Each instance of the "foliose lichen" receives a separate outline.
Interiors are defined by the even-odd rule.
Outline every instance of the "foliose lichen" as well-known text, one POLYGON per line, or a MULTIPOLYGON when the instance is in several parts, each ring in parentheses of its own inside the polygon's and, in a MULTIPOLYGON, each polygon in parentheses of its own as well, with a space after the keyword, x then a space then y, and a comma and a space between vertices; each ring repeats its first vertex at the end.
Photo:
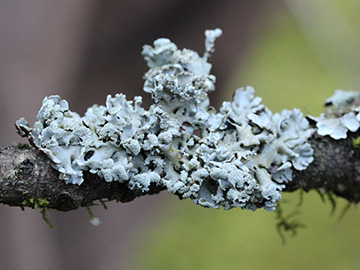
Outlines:
POLYGON ((333 96, 327 99, 324 106, 333 106, 333 108, 328 109, 325 113, 320 115, 320 117, 316 117, 308 116, 310 120, 316 121, 317 133, 322 136, 326 136, 327 135, 336 140, 343 139, 347 138, 347 131, 355 132, 359 129, 360 125, 360 93, 358 92, 352 91, 336 90, 333 96))
POLYGON ((274 210, 286 183, 292 180, 292 170, 305 170, 313 159, 313 150, 307 141, 313 131, 299 109, 287 110, 274 114, 263 104, 261 98, 255 96, 255 90, 251 87, 241 88, 236 91, 232 102, 224 102, 218 113, 209 103, 208 92, 215 90, 215 76, 210 73, 211 65, 208 61, 214 50, 214 42, 222 33, 220 29, 205 31, 205 52, 203 56, 189 49, 179 50, 176 45, 167 39, 157 39, 152 46, 145 45, 142 52, 150 70, 145 74, 144 91, 152 95, 153 103, 148 111, 141 107, 142 97, 135 97, 133 101, 127 101, 124 94, 118 94, 114 97, 108 96, 105 106, 95 105, 89 108, 82 117, 70 110, 67 102, 56 95, 45 98, 37 117, 37 121, 31 129, 25 119, 18 120, 16 125, 20 135, 27 136, 30 142, 51 159, 53 167, 60 172, 60 178, 68 183, 80 185, 84 181, 83 172, 88 171, 101 177, 107 182, 116 181, 127 184, 130 189, 139 189, 146 193, 152 184, 166 187, 168 191, 182 198, 190 198, 197 204, 207 207, 230 209, 236 207, 254 210, 262 207, 268 210, 274 210))

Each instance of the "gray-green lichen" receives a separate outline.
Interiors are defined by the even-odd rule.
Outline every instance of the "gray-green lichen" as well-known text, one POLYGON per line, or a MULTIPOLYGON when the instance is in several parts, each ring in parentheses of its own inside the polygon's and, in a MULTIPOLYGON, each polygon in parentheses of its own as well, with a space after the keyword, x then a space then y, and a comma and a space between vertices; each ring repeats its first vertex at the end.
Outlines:
POLYGON ((325 136, 327 135, 336 140, 343 139, 347 138, 347 131, 355 132, 359 129, 360 125, 360 102, 360 93, 355 91, 336 90, 333 96, 327 99, 324 106, 333 106, 333 109, 329 109, 326 113, 320 115, 320 117, 315 117, 309 116, 309 118, 316 122, 317 132, 320 136, 325 136))
POLYGON ((207 61, 214 50, 214 40, 222 34, 220 29, 205 31, 205 52, 203 56, 189 49, 179 50, 176 45, 167 39, 157 39, 152 46, 144 46, 142 54, 147 62, 149 70, 145 75, 144 92, 151 93, 154 104, 147 110, 141 107, 142 97, 135 97, 133 101, 128 101, 123 94, 118 94, 114 97, 108 96, 105 106, 94 105, 88 109, 83 117, 70 110, 66 101, 57 96, 46 97, 32 129, 24 119, 19 119, 16 125, 20 135, 27 136, 30 142, 51 159, 53 167, 60 172, 60 178, 69 183, 80 185, 84 180, 83 172, 88 171, 101 177, 107 182, 116 181, 127 184, 130 189, 140 189, 145 192, 149 190, 151 185, 165 186, 169 192, 176 194, 182 198, 190 198, 197 204, 207 207, 230 209, 234 207, 255 210, 262 207, 268 210, 274 210, 281 197, 281 192, 292 178, 292 170, 304 170, 313 161, 313 151, 307 141, 313 131, 299 109, 274 114, 263 104, 261 98, 255 96, 255 90, 251 87, 241 88, 236 91, 232 102, 224 102, 218 113, 209 104, 208 92, 215 90, 215 76, 210 74, 211 64, 207 61))

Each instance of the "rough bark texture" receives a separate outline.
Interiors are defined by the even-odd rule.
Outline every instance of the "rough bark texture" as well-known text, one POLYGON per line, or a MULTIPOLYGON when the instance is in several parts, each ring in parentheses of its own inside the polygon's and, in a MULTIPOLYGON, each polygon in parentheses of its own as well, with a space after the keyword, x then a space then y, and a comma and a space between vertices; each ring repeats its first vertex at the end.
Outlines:
MULTIPOLYGON (((29 207, 42 206, 41 202, 46 201, 46 208, 64 211, 74 210, 80 207, 93 205, 98 200, 110 201, 115 200, 127 202, 144 195, 157 193, 164 189, 153 185, 148 193, 143 193, 139 190, 132 191, 124 185, 117 182, 108 183, 96 176, 85 172, 85 181, 80 186, 66 183, 58 178, 58 172, 51 167, 47 157, 35 149, 31 149, 23 145, 0 148, 0 203, 12 206, 29 207)), ((360 201, 360 150, 354 146, 353 139, 360 136, 360 132, 353 134, 349 134, 348 139, 336 141, 327 136, 323 137, 315 135, 309 140, 314 150, 314 160, 305 171, 294 171, 294 180, 287 185, 285 191, 294 191, 300 189, 307 191, 322 188, 348 200, 356 203, 360 201)))
POLYGON ((6 204, 12 206, 23 206, 35 207, 36 203, 40 208, 42 203, 46 200, 46 208, 64 211, 74 210, 80 207, 93 205, 98 200, 110 201, 115 200, 122 202, 128 202, 140 196, 161 192, 161 188, 155 186, 151 187, 149 192, 143 194, 140 189, 136 191, 128 189, 124 184, 116 182, 109 183, 93 174, 85 173, 85 180, 81 185, 67 184, 58 178, 58 172, 51 167, 49 159, 46 156, 35 149, 30 149, 26 146, 13 146, 0 149, 0 203, 6 204))
POLYGON ((294 171, 294 180, 288 184, 285 191, 293 191, 300 189, 307 191, 320 188, 326 191, 331 191, 338 196, 347 199, 348 201, 356 203, 360 201, 360 149, 354 146, 353 139, 360 136, 360 132, 354 133, 348 133, 348 138, 344 140, 334 140, 327 136, 323 137, 315 134, 310 139, 310 143, 314 150, 314 160, 305 171, 294 171))

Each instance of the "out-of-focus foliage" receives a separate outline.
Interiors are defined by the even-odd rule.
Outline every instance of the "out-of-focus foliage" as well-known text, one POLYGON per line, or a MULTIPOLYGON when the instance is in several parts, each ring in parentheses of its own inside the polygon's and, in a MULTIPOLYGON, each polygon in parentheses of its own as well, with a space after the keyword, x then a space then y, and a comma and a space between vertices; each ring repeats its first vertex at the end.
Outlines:
MULTIPOLYGON (((141 242, 146 243, 136 259, 138 269, 281 269, 356 269, 360 266, 358 246, 360 236, 357 232, 360 219, 360 214, 354 210, 350 210, 341 223, 337 223, 339 214, 344 206, 344 201, 338 202, 338 209, 332 217, 330 216, 331 208, 330 203, 323 204, 316 192, 305 194, 304 204, 301 208, 302 213, 299 217, 306 226, 305 230, 300 228, 298 234, 293 238, 288 237, 285 246, 277 231, 275 215, 261 210, 253 213, 239 210, 224 211, 200 209, 195 209, 190 202, 183 201, 164 208, 160 220, 154 227, 152 232, 144 232, 145 238, 141 238, 141 242)), ((298 202, 298 195, 286 195, 284 199, 293 201, 292 207, 298 202)), ((285 204, 285 211, 289 211, 290 205, 285 204)))
MULTIPOLYGON (((238 210, 224 211, 196 208, 189 202, 172 199, 170 204, 164 205, 161 213, 155 214, 153 228, 146 227, 139 238, 144 245, 140 247, 134 259, 134 269, 308 269, 359 269, 360 259, 358 225, 360 221, 360 214, 355 207, 351 207, 340 223, 338 218, 347 204, 344 200, 337 199, 337 208, 332 216, 332 202, 323 203, 317 192, 304 193, 304 201, 300 209, 301 213, 296 218, 307 227, 300 229, 295 237, 288 237, 285 246, 277 231, 275 214, 264 211, 249 212, 238 210)), ((291 14, 285 12, 277 15, 258 35, 258 39, 249 52, 246 61, 242 62, 231 86, 231 91, 240 86, 253 85, 266 104, 274 111, 289 108, 298 107, 306 114, 318 115, 322 110, 321 104, 331 95, 335 89, 340 88, 356 90, 359 85, 353 85, 340 76, 336 78, 330 75, 329 69, 320 58, 304 32, 300 28, 291 14)), ((346 1, 341 5, 342 11, 353 25, 360 19, 353 9, 360 6, 357 1, 346 1)), ((294 209, 299 199, 299 193, 283 195, 282 206, 285 215, 294 209)), ((330 69, 346 69, 351 67, 339 65, 330 69)), ((232 92, 228 92, 224 99, 230 100, 232 92)), ((338 46, 347 40, 340 40, 338 46)), ((341 31, 341 28, 332 31, 341 31)), ((359 26, 356 31, 360 33, 359 26)))
POLYGON ((335 88, 341 87, 341 83, 330 77, 322 63, 318 59, 312 50, 306 38, 297 26, 295 21, 287 16, 283 16, 276 19, 273 23, 272 27, 268 26, 263 31, 249 54, 245 63, 240 63, 240 68, 239 73, 234 75, 234 81, 231 85, 231 88, 235 88, 241 85, 252 85, 256 90, 257 95, 263 98, 264 104, 274 111, 278 111, 285 108, 290 109, 294 107, 300 108, 305 114, 310 113, 317 116, 323 110, 322 105, 326 98, 332 95, 335 88))

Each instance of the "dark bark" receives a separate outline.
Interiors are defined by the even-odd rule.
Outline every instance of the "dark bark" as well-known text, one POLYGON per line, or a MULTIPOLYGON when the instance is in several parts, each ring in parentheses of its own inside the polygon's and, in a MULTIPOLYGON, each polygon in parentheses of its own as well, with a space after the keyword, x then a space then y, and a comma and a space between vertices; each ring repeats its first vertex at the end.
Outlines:
POLYGON ((140 196, 157 193, 164 188, 152 186, 149 192, 143 193, 139 190, 131 190, 123 184, 116 182, 109 183, 93 174, 85 173, 84 177, 85 181, 81 185, 67 184, 62 180, 58 180, 59 173, 50 166, 50 161, 46 156, 35 149, 30 149, 25 146, 13 146, 0 149, 0 203, 6 204, 12 206, 18 206, 22 207, 26 206, 35 207, 36 203, 39 208, 42 202, 47 201, 46 208, 62 211, 74 210, 80 207, 93 205, 98 200, 110 201, 115 200, 122 202, 128 202, 140 196))
POLYGON ((360 136, 360 132, 354 133, 348 133, 348 138, 343 140, 336 140, 332 139, 328 136, 323 137, 315 134, 311 137, 309 141, 314 150, 314 160, 305 171, 294 171, 294 180, 287 184, 285 191, 294 191, 300 189, 307 191, 314 189, 322 189, 326 192, 332 192, 336 195, 344 198, 350 202, 354 202, 356 203, 360 201, 360 149, 354 146, 353 139, 360 136))
MULTIPOLYGON (((165 188, 152 185, 149 192, 143 193, 139 190, 131 190, 123 184, 116 182, 108 183, 95 175, 85 172, 85 181, 80 185, 67 184, 58 178, 58 172, 51 167, 49 159, 43 154, 35 149, 30 149, 26 146, 20 145, 0 149, 0 203, 12 206, 43 207, 64 211, 74 210, 80 207, 93 205, 99 200, 107 201, 116 200, 122 202, 128 202, 140 196, 157 193, 165 188), (45 200, 47 205, 38 205, 45 200)), ((316 134, 309 140, 314 150, 314 160, 305 171, 294 171, 294 178, 292 182, 288 183, 285 191, 291 192, 300 189, 307 191, 314 189, 322 189, 326 192, 331 192, 350 201, 356 203, 360 201, 360 150, 354 146, 353 139, 360 136, 360 132, 353 134, 349 134, 348 139, 336 141, 327 136, 321 137, 316 134)))

